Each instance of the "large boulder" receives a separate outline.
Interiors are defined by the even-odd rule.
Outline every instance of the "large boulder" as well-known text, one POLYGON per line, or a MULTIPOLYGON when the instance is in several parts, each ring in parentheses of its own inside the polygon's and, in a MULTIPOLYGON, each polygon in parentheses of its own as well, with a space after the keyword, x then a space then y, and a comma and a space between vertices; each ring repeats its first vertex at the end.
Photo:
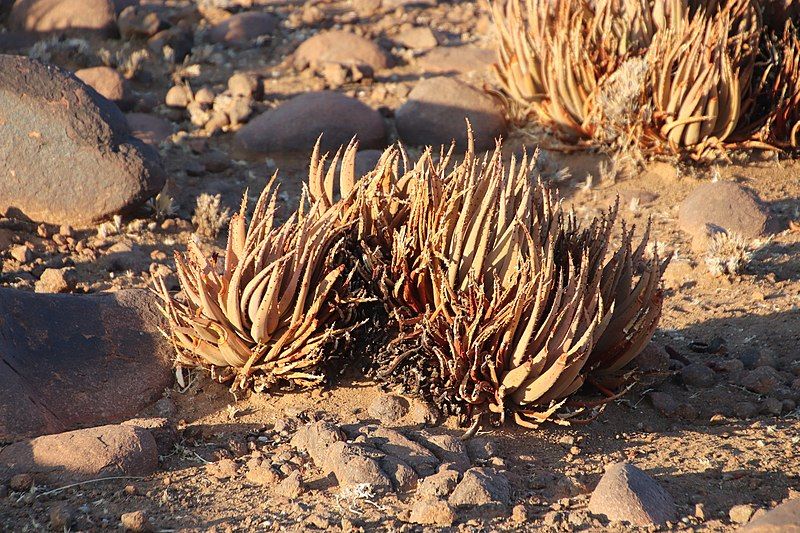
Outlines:
POLYGON ((294 153, 310 151, 319 136, 323 134, 321 144, 322 150, 336 150, 339 146, 347 144, 354 135, 358 138, 360 147, 365 149, 382 147, 385 143, 386 131, 382 117, 378 112, 356 99, 334 92, 322 91, 302 94, 289 100, 253 119, 237 133, 236 138, 243 148, 250 151, 273 154, 278 153, 294 153))
POLYGON ((16 475, 29 474, 48 484, 71 483, 111 476, 144 476, 152 474, 158 468, 158 447, 153 435, 146 429, 132 425, 108 425, 45 436, 12 444, 0 450, 0 481, 7 480, 16 475))
POLYGON ((13 30, 41 33, 96 34, 102 36, 111 36, 116 30, 116 16, 114 4, 109 0, 17 0, 11 9, 9 20, 9 27, 13 30))
POLYGON ((164 325, 153 294, 143 290, 130 290, 94 295, 40 294, 0 288, 0 442, 128 419, 158 399, 172 382, 172 347, 159 331, 164 325))
POLYGON ((161 190, 165 182, 165 175, 157 152, 132 136, 125 118, 118 107, 69 73, 56 67, 23 57, 0 55, 0 188, 0 212, 55 224, 86 225, 138 206, 161 190))

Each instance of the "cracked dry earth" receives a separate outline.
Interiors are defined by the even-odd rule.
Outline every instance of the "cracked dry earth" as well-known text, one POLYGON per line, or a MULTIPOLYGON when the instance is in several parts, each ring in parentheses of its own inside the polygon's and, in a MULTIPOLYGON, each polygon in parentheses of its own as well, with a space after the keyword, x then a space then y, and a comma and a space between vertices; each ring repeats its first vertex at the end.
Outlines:
MULTIPOLYGON (((582 219, 598 213, 619 198, 621 217, 640 228, 652 218, 654 237, 673 259, 664 279, 666 294, 663 316, 649 353, 655 371, 588 425, 570 427, 548 424, 534 431, 510 427, 486 428, 466 443, 455 419, 439 419, 412 396, 388 407, 386 386, 349 373, 339 385, 311 392, 236 395, 201 374, 184 375, 185 384, 164 390, 164 399, 142 415, 166 417, 178 425, 173 445, 159 456, 159 472, 147 477, 88 483, 69 488, 42 487, 0 495, 0 531, 60 530, 66 515, 73 530, 119 529, 122 514, 143 510, 157 531, 417 531, 421 530, 494 531, 506 530, 619 531, 637 529, 588 512, 589 497, 608 463, 630 461, 656 480, 675 499, 678 520, 641 530, 735 531, 743 513, 749 516, 800 495, 800 232, 792 222, 800 219, 800 163, 757 158, 707 169, 656 162, 643 171, 585 185, 587 171, 598 177, 602 155, 546 152, 548 175, 568 166, 572 175, 552 183, 582 219), (714 179, 744 183, 760 196, 781 226, 738 276, 711 276, 703 254, 678 227, 679 204, 698 186, 714 179), (475 480, 486 475, 492 494, 491 502, 469 493, 454 499, 451 485, 468 471, 475 480), (453 510, 419 504, 427 493, 449 492, 453 510), (419 525, 424 521, 453 521, 453 526, 419 525), (344 488, 336 480, 352 474, 354 483, 344 488)), ((223 205, 235 208, 245 187, 255 195, 278 166, 283 203, 290 206, 299 193, 308 154, 272 154, 268 157, 241 152, 232 139, 237 125, 216 132, 194 126, 185 112, 162 105, 173 74, 185 68, 154 54, 138 66, 142 73, 128 80, 135 97, 134 109, 166 119, 175 132, 159 145, 178 212, 162 220, 144 208, 123 218, 116 227, 60 228, 0 217, 0 285, 32 291, 47 268, 74 268, 71 292, 88 293, 148 286, 154 273, 168 273, 173 252, 184 248, 193 233, 192 210, 200 193, 222 194, 223 205)), ((358 15, 349 1, 296 4, 277 2, 251 8, 277 14, 283 22, 271 39, 240 49, 218 44, 190 58, 186 75, 195 89, 205 85, 222 92, 233 72, 253 72, 264 79, 265 100, 253 104, 257 114, 296 94, 325 87, 354 96, 381 112, 395 141, 394 113, 420 78, 443 72, 440 64, 424 60, 424 53, 389 42, 402 28, 431 26, 445 45, 492 49, 486 6, 470 2, 412 5, 397 1, 358 15), (334 25, 366 34, 394 53, 396 64, 364 80, 344 80, 292 66, 290 55, 309 34, 334 25)), ((52 53, 49 59, 71 70, 99 63, 97 51, 146 48, 144 42, 109 39, 93 44, 87 56, 52 53)), ((510 131, 508 154, 536 146, 528 131, 510 131)), ((491 79, 483 65, 453 74, 476 85, 491 79)), ((164 4, 174 10, 194 8, 194 3, 177 1, 164 4)), ((224 241, 206 238, 203 247, 221 247, 224 241)), ((196 13, 193 19, 201 29, 209 23, 196 13)))

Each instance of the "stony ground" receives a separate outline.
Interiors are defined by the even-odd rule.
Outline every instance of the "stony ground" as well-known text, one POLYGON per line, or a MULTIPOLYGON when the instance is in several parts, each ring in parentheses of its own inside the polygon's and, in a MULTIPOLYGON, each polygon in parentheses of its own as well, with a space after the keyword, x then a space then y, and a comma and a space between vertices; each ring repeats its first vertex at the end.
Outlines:
MULTIPOLYGON (((452 530, 626 530, 630 527, 588 513, 588 499, 608 463, 629 460, 658 481, 676 501, 678 520, 648 529, 726 531, 787 499, 800 496, 800 349, 800 163, 763 156, 705 167, 656 161, 642 171, 613 173, 608 158, 587 152, 568 155, 545 149, 544 174, 582 218, 599 213, 619 197, 621 216, 641 229, 650 218, 663 256, 673 256, 665 277, 666 298, 662 321, 647 356, 654 372, 587 426, 547 425, 533 432, 508 427, 482 430, 468 445, 463 459, 509 480, 510 490, 499 507, 458 507, 452 530), (694 246, 679 206, 701 185, 716 180, 743 184, 758 193, 774 226, 739 274, 711 275, 705 247, 694 246)), ((174 210, 149 206, 96 227, 44 225, 0 217, 0 285, 26 290, 86 293, 148 286, 154 273, 168 274, 174 250, 182 250, 192 235, 214 225, 198 219, 197 198, 202 194, 221 195, 221 210, 236 208, 245 189, 256 195, 277 167, 285 203, 295 201, 302 182, 308 149, 245 150, 236 134, 248 120, 305 91, 329 89, 355 98, 378 111, 388 133, 373 149, 395 141, 402 126, 401 108, 422 79, 444 74, 479 88, 491 83, 491 22, 484 2, 415 3, 393 0, 274 2, 244 6, 234 2, 192 3, 178 0, 164 3, 157 12, 163 26, 195 29, 191 54, 175 63, 179 40, 155 47, 147 29, 120 38, 62 42, 0 33, 0 45, 74 70, 108 64, 125 78, 124 106, 134 130, 157 146, 165 163, 174 210), (391 62, 375 70, 306 66, 292 54, 309 36, 332 27, 366 36, 391 62), (277 27, 242 44, 215 37, 215 27, 231 14, 248 11, 274 14, 277 27), (243 113, 230 106, 230 77, 241 72, 259 81, 243 113), (173 89, 169 107, 166 96, 174 84, 190 86, 195 103, 188 109, 173 89)), ((341 489, 323 467, 290 444, 299 427, 322 419, 343 428, 374 419, 424 441, 432 435, 461 436, 455 420, 436 421, 412 397, 397 417, 380 410, 389 390, 360 376, 350 375, 338 388, 284 395, 233 395, 201 374, 187 374, 148 414, 175 420, 179 431, 174 445, 159 457, 159 472, 149 477, 87 483, 72 487, 0 487, 0 529, 18 531, 53 529, 91 530, 119 528, 121 514, 142 510, 159 531, 366 530, 409 531, 423 528, 411 523, 418 495, 400 493, 383 496, 341 489)), ((298 127, 313 129, 314 117, 299 114, 264 125, 277 138, 290 138, 298 127)), ((508 130, 507 153, 553 141, 529 130, 508 130)), ((206 235, 202 246, 222 246, 224 239, 206 235)), ((477 126, 491 132, 493 115, 477 126)), ((313 60, 325 48, 308 52, 313 60)))

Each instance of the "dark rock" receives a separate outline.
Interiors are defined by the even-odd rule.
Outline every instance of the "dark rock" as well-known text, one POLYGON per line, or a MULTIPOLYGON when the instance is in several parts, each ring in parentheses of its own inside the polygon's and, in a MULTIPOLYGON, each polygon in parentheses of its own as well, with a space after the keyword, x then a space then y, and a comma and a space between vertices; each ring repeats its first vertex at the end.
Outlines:
POLYGON ((146 430, 135 426, 107 425, 98 427, 39 437, 28 441, 22 441, 9 445, 0 451, 0 479, 8 479, 18 473, 30 473, 50 484, 68 483, 110 476, 148 476, 158 468, 158 450, 153 436, 146 430))
MULTIPOLYGON (((111 36, 116 30, 114 5, 110 0, 18 0, 13 4, 8 22, 10 29, 14 30, 41 33, 72 34, 76 35, 87 34, 96 34, 102 36, 111 36)), ((7 66, 1 66, 0 71, 4 70, 7 66)))
POLYGON ((744 401, 742 402, 737 402, 734 406, 733 410, 736 417, 742 419, 748 419, 754 417, 758 412, 758 407, 751 402, 744 401))
POLYGON ((800 533, 800 498, 796 498, 784 502, 761 516, 753 519, 744 527, 739 531, 742 533, 800 533))
POLYGON ((425 446, 432 451, 435 456, 443 463, 449 463, 456 471, 463 472, 470 468, 471 462, 464 442, 458 438, 451 435, 434 435, 423 433, 425 446))
POLYGON ((63 70, 21 57, 0 55, 0 116, 14 118, 0 121, 0 175, 5 176, 0 182, 0 211, 24 216, 47 223, 79 225, 91 223, 140 205, 164 186, 165 178, 158 154, 130 134, 125 118, 117 107, 79 80, 63 70))
POLYGON ((242 45, 247 44, 260 37, 271 35, 277 27, 278 19, 273 15, 269 13, 253 12, 243 12, 231 16, 212 27, 210 31, 210 38, 216 42, 242 45))
POLYGON ((765 395, 770 395, 784 384, 784 380, 780 373, 772 367, 766 366, 760 366, 742 376, 741 385, 754 392, 765 395))
POLYGON ((394 423, 401 419, 408 412, 409 406, 408 401, 398 395, 390 394, 381 394, 368 406, 367 411, 370 416, 384 423, 394 423))
POLYGON ((459 481, 459 474, 456 470, 450 469, 443 469, 438 472, 430 476, 426 477, 418 484, 416 494, 417 498, 445 498, 450 495, 457 485, 459 481))
POLYGON ((707 182, 697 187, 681 204, 678 217, 679 227, 693 237, 695 246, 704 246, 709 236, 718 231, 737 234, 748 240, 764 236, 772 232, 771 223, 768 211, 756 193, 741 185, 731 182, 707 182))
POLYGON ((649 397, 655 409, 664 416, 670 418, 676 415, 679 406, 678 402, 670 394, 656 391, 649 393, 649 397))
POLYGON ((399 135, 404 142, 413 145, 449 145, 454 139, 459 149, 464 150, 467 146, 467 128, 465 119, 469 120, 473 131, 476 149, 485 150, 494 147, 495 139, 506 133, 507 125, 500 107, 491 96, 465 83, 452 78, 438 77, 420 81, 410 93, 407 102, 398 109, 395 116, 399 135))
POLYGON ((12 476, 8 482, 8 486, 12 491, 19 492, 25 492, 29 491, 34 484, 35 481, 33 476, 28 473, 20 473, 12 476))
POLYGON ((641 353, 636 357, 635 361, 640 371, 647 373, 664 373, 668 371, 669 367, 669 356, 663 348, 653 342, 649 342, 641 353))
POLYGON ((0 288, 0 358, 4 364, 0 364, 0 441, 70 430, 78 427, 126 420, 155 401, 172 382, 173 346, 158 332, 158 327, 165 327, 153 295, 144 290, 129 290, 97 295, 43 295, 0 288))
POLYGON ((178 440, 178 436, 176 428, 165 418, 135 418, 123 422, 122 425, 139 427, 148 430, 153 436, 157 445, 159 455, 168 455, 172 452, 174 447, 178 440))
POLYGON ((498 451, 493 441, 485 437, 473 437, 467 441, 466 445, 469 456, 474 461, 487 461, 498 455, 498 451))
POLYGON ((510 484, 506 476, 490 468, 477 467, 466 471, 458 485, 454 489, 448 500, 453 507, 497 506, 504 506, 509 504, 511 500, 511 489, 510 484))
POLYGON ((389 57, 378 45, 366 38, 346 31, 338 30, 330 30, 319 33, 308 39, 299 46, 294 55, 294 67, 300 70, 308 66, 316 69, 330 63, 348 66, 365 66, 376 71, 392 66, 389 57))
POLYGON ((378 148, 384 146, 386 134, 384 122, 379 113, 356 99, 337 93, 322 91, 302 94, 289 100, 253 119, 236 133, 236 139, 247 150, 264 153, 299 152, 310 152, 318 138, 322 133, 321 150, 331 151, 348 144, 352 137, 356 136, 362 148, 378 148))
POLYGON ((378 459, 381 470, 390 477, 395 490, 399 492, 407 492, 412 490, 418 485, 419 477, 414 469, 397 457, 391 455, 387 455, 378 459))
POLYGON ((163 57, 165 49, 170 50, 169 57, 164 57, 176 64, 180 63, 191 53, 194 43, 193 35, 189 32, 179 27, 173 27, 158 32, 147 40, 147 47, 158 57, 163 57))
POLYGON ((435 473, 440 463, 436 456, 424 446, 417 442, 410 439, 397 431, 388 428, 377 426, 368 426, 361 428, 361 433, 368 437, 370 443, 383 452, 399 459, 410 466, 419 475, 423 477, 435 473))
POLYGON ((632 464, 622 462, 609 465, 591 496, 588 507, 591 513, 606 516, 609 520, 626 521, 634 525, 659 524, 676 519, 677 509, 671 496, 654 480, 632 464))
POLYGON ((56 502, 50 507, 49 514, 50 525, 54 530, 63 531, 68 531, 72 529, 72 526, 75 520, 75 511, 67 502, 56 502))
POLYGON ((713 386, 716 376, 713 370, 703 363, 692 363, 682 368, 680 372, 681 378, 684 384, 695 387, 705 388, 713 386))

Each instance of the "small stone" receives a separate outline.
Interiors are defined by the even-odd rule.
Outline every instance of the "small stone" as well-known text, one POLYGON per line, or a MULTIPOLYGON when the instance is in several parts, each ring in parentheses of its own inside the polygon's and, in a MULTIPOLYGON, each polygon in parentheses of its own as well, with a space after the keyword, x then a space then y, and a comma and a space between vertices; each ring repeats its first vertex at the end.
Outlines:
POLYGON ((34 482, 33 476, 27 473, 23 473, 12 476, 9 482, 9 487, 12 491, 17 492, 25 492, 29 490, 33 486, 34 482))
POLYGON ((75 72, 76 77, 91 87, 101 95, 121 107, 129 107, 127 82, 118 71, 109 67, 103 66, 81 69, 75 72))
POLYGON ((703 503, 697 503, 695 506, 694 516, 700 520, 703 521, 707 518, 706 517, 705 507, 703 503))
POLYGON ((308 66, 315 69, 321 68, 324 64, 333 63, 348 66, 365 66, 376 72, 391 65, 390 57, 376 44, 364 37, 342 30, 329 30, 318 33, 301 44, 296 51, 294 57, 294 67, 301 71, 308 66))
POLYGON ((389 394, 382 394, 375 399, 368 407, 367 411, 370 416, 384 423, 393 423, 398 421, 407 413, 409 408, 407 400, 397 395, 389 394))
POLYGON ((67 531, 71 529, 75 518, 75 511, 70 505, 65 502, 57 502, 50 507, 49 512, 50 528, 60 531, 67 531))
POLYGON ((295 470, 278 484, 276 491, 280 495, 290 499, 295 499, 302 495, 305 489, 301 479, 299 471, 295 470))
POLYGON ((745 401, 737 402, 734 406, 734 413, 737 418, 744 419, 748 419, 754 417, 758 412, 758 407, 751 402, 745 401))
POLYGON ((461 481, 456 487, 448 499, 449 503, 455 507, 466 506, 497 505, 503 506, 510 504, 511 490, 510 484, 506 476, 491 468, 477 467, 466 471, 461 481))
POLYGON ((646 346, 644 350, 639 354, 635 360, 639 370, 645 373, 663 373, 668 371, 670 358, 664 349, 651 341, 646 346))
POLYGON ((231 459, 223 459, 206 465, 206 474, 217 481, 223 481, 235 477, 238 471, 238 465, 231 459))
POLYGON ((457 485, 459 480, 459 475, 458 471, 449 469, 443 469, 436 473, 422 479, 417 486, 416 496, 419 498, 447 498, 457 485))
POLYGON ((156 402, 154 406, 155 412, 161 417, 167 418, 171 418, 176 415, 177 409, 175 403, 172 399, 167 397, 163 397, 156 402))
POLYGON ((211 28, 209 34, 212 40, 219 43, 225 43, 239 45, 245 45, 261 37, 268 36, 274 32, 278 25, 278 20, 272 13, 254 12, 243 12, 231 16, 220 22, 211 28))
POLYGON ((149 520, 148 515, 142 510, 140 510, 122 514, 120 519, 122 527, 127 531, 138 533, 145 533, 153 531, 153 527, 149 520))
POLYGON ((417 50, 426 51, 434 48, 439 44, 436 36, 432 30, 428 27, 416 27, 404 31, 393 37, 394 41, 404 47, 413 50, 417 50))
POLYGON ((335 63, 326 63, 321 68, 321 72, 322 76, 325 80, 330 88, 337 88, 341 86, 346 82, 349 71, 345 66, 335 63))
POLYGON ((171 136, 173 132, 173 126, 171 122, 160 117, 143 113, 127 113, 125 117, 131 130, 133 136, 152 146, 157 147, 171 136))
POLYGON ((183 85, 177 85, 170 87, 165 98, 165 102, 167 106, 181 109, 186 108, 191 101, 191 97, 189 93, 189 89, 183 85))
POLYGON ((755 510, 752 505, 744 504, 739 504, 741 505, 736 505, 730 509, 729 514, 730 519, 735 523, 740 524, 744 524, 748 522, 752 516, 755 510))
POLYGON ((679 404, 670 394, 656 391, 650 393, 649 397, 654 407, 659 413, 668 418, 675 416, 679 404))
POLYGON ((128 40, 139 37, 149 38, 158 32, 162 24, 161 20, 156 12, 139 5, 130 5, 122 10, 119 14, 117 20, 120 34, 124 40, 128 40))
POLYGON ((418 500, 414 503, 411 511, 410 520, 413 523, 425 525, 447 526, 451 526, 456 519, 456 515, 453 509, 447 502, 436 499, 427 498, 418 500))
POLYGON ((769 395, 778 388, 782 386, 784 381, 778 371, 771 367, 766 366, 762 366, 754 369, 743 376, 741 383, 745 388, 762 395, 769 395))
POLYGON ((522 524, 527 522, 528 518, 527 510, 523 504, 518 504, 513 507, 511 515, 511 521, 517 524, 522 524))
POLYGON ((588 507, 591 513, 606 516, 609 520, 620 521, 627 521, 634 525, 659 524, 676 519, 677 509, 671 496, 654 480, 631 463, 623 463, 610 464, 591 496, 588 507))
POLYGON ((703 363, 691 363, 683 368, 680 373, 682 381, 687 385, 702 388, 707 388, 713 386, 716 376, 713 370, 703 363))
POLYGON ((75 268, 65 268, 59 269, 49 268, 44 270, 40 278, 35 285, 35 291, 38 293, 66 293, 74 291, 78 278, 75 268))
POLYGON ((783 402, 773 397, 767 397, 762 403, 761 411, 769 415, 779 416, 783 409, 783 402))
POLYGON ((252 74, 237 72, 229 78, 227 83, 230 93, 234 96, 244 97, 257 100, 261 99, 263 95, 263 87, 258 77, 252 74))
POLYGON ((727 359, 716 363, 716 368, 722 372, 733 373, 739 372, 744 369, 744 365, 742 361, 738 359, 727 359))
POLYGON ((194 97, 194 101, 202 106, 209 106, 213 104, 216 96, 211 88, 207 86, 203 86, 195 92, 194 97))
POLYGON ((21 263, 26 263, 30 262, 33 258, 33 254, 30 248, 25 244, 22 244, 13 246, 8 250, 12 258, 21 263))
POLYGON ((411 421, 417 424, 431 427, 437 425, 440 417, 440 412, 436 407, 427 402, 417 399, 411 401, 410 417, 411 421))

